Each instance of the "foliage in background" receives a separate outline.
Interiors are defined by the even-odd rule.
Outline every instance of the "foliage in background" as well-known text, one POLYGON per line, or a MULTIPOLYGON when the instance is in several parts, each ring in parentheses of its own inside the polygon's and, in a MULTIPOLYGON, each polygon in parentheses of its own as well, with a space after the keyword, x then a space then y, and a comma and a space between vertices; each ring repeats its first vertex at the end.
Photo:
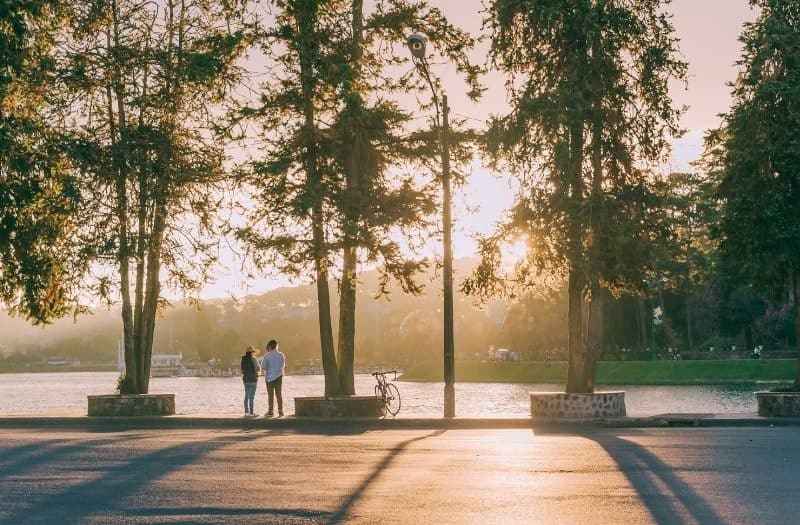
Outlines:
POLYGON ((80 223, 79 208, 82 200, 61 146, 62 138, 47 117, 46 104, 55 74, 53 57, 55 38, 65 19, 61 2, 53 0, 7 0, 0 9, 0 298, 12 311, 36 323, 45 323, 69 313, 79 311, 81 283, 87 269, 83 248, 75 243, 73 236, 80 223))
MULTIPOLYGON (((708 167, 719 179, 719 195, 722 202, 722 211, 718 227, 722 263, 731 279, 741 285, 748 284, 780 302, 782 297, 793 301, 795 312, 795 340, 800 339, 800 201, 800 144, 797 139, 797 131, 800 127, 800 10, 793 0, 751 0, 751 4, 758 9, 758 18, 752 23, 746 24, 740 39, 744 48, 739 64, 743 69, 733 87, 733 108, 725 115, 722 127, 709 135, 707 142, 708 167)), ((766 308, 752 290, 746 288, 732 291, 740 297, 736 302, 743 305, 738 314, 753 318, 766 308)), ((800 371, 796 380, 800 385, 800 371)))

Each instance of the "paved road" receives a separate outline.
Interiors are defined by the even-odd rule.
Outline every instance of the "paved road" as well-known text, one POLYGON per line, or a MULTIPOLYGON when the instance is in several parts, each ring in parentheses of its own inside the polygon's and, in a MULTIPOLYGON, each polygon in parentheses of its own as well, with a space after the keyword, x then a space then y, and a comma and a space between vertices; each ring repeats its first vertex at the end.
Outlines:
POLYGON ((548 433, 527 430, 353 431, 326 433, 266 431, 154 430, 106 433, 53 430, 0 430, 0 523, 104 524, 109 523, 410 523, 415 525, 454 523, 499 524, 526 523, 602 524, 677 523, 800 524, 800 428, 756 428, 752 429, 686 429, 596 430, 578 434, 548 433))

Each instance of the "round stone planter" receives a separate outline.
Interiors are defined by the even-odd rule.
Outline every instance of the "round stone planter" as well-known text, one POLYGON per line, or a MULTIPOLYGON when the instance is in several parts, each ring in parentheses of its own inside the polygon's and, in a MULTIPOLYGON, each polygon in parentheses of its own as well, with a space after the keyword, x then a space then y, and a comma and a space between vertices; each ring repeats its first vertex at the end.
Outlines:
POLYGON ((375 396, 345 396, 328 398, 322 397, 295 397, 295 417, 336 418, 369 417, 384 417, 384 407, 382 401, 375 396))
POLYGON ((616 392, 602 392, 590 394, 574 394, 558 392, 530 392, 531 412, 531 417, 535 419, 587 419, 626 417, 625 394, 624 390, 616 392))
POLYGON ((768 392, 756 392, 758 407, 758 415, 768 417, 800 417, 800 393, 796 392, 792 393, 768 392))
POLYGON ((94 417, 149 416, 166 416, 175 414, 175 399, 174 394, 146 394, 142 395, 106 395, 88 396, 88 415, 94 417))

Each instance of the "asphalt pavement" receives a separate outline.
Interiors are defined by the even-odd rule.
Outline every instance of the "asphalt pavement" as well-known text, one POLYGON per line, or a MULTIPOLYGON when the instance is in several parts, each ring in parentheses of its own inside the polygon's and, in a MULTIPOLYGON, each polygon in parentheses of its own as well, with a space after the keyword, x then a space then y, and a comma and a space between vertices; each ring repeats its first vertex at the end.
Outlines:
POLYGON ((224 523, 405 523, 417 525, 458 523, 671 524, 800 524, 800 431, 797 427, 544 430, 519 429, 497 430, 375 430, 342 426, 332 429, 144 429, 108 432, 61 429, 0 429, 0 524, 50 523, 57 524, 224 523))

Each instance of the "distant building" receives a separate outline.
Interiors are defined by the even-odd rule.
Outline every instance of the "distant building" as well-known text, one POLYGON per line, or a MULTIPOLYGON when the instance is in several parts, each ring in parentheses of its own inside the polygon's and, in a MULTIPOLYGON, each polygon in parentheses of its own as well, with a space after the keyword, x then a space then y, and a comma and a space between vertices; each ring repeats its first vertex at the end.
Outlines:
POLYGON ((502 348, 495 348, 494 346, 490 346, 488 353, 490 359, 494 361, 513 362, 517 362, 521 360, 521 356, 519 352, 516 352, 508 349, 502 348))
MULTIPOLYGON (((151 368, 155 370, 160 369, 175 369, 183 366, 182 359, 183 357, 181 352, 176 354, 153 354, 151 357, 151 368)), ((125 365, 124 346, 121 339, 118 344, 118 360, 117 367, 121 374, 125 372, 125 365)))
POLYGON ((47 366, 52 366, 56 367, 61 366, 80 366, 80 360, 63 357, 54 357, 56 356, 48 358, 47 362, 47 366))
POLYGON ((154 368, 176 368, 182 366, 182 352, 177 354, 153 354, 151 360, 151 366, 154 368))

